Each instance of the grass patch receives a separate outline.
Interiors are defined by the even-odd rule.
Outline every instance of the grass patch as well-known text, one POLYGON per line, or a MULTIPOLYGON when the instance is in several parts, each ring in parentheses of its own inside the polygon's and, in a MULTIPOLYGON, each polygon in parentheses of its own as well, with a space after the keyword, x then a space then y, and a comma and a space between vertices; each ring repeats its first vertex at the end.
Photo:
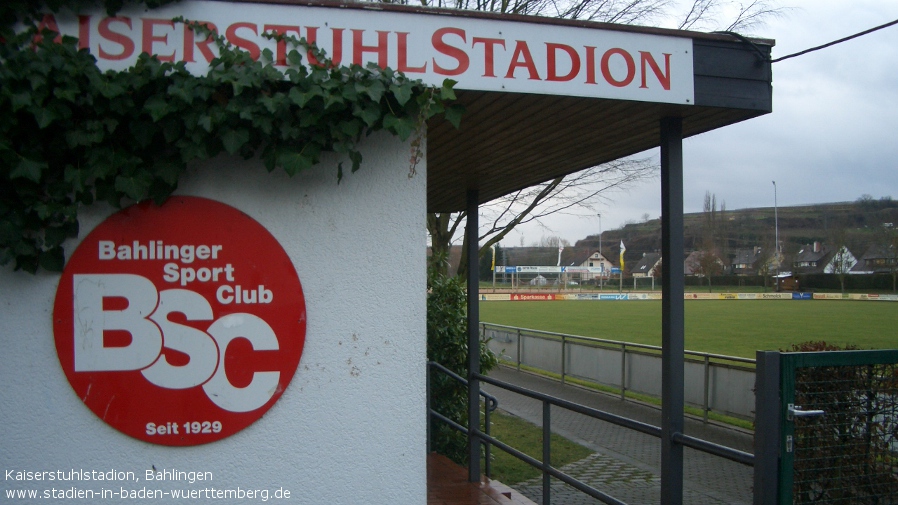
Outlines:
MULTIPOLYGON (((849 301, 719 300, 686 300, 685 305, 685 345, 687 350, 751 358, 755 358, 755 351, 785 349, 796 343, 812 340, 821 340, 840 345, 852 344, 864 349, 884 349, 898 346, 894 336, 894 328, 898 327, 898 305, 890 302, 849 301)), ((659 346, 661 342, 661 301, 567 301, 558 302, 480 302, 480 321, 519 327, 659 346)))
MULTIPOLYGON (((491 416, 491 433, 495 438, 532 457, 542 461, 542 428, 513 415, 497 410, 491 416)), ((500 449, 492 447, 492 478, 509 486, 541 475, 540 471, 524 462, 500 449)), ((551 451, 552 465, 558 468, 589 456, 593 451, 554 433, 551 437, 551 451)))

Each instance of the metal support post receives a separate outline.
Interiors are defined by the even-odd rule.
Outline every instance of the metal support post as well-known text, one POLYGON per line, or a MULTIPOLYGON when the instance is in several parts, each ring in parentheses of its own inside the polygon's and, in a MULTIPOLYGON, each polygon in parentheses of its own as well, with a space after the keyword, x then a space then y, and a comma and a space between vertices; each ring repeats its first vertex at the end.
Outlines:
POLYGON ((663 118, 660 123, 661 139, 662 243, 662 255, 664 259, 662 295, 662 368, 661 505, 683 505, 683 446, 674 441, 676 436, 682 434, 684 426, 684 250, 682 117, 663 118))
POLYGON ((704 386, 703 409, 703 419, 704 423, 708 423, 709 418, 710 402, 710 356, 704 356, 704 386))
POLYGON ((547 470, 551 465, 551 404, 547 401, 543 401, 543 424, 542 428, 543 434, 543 468, 542 505, 550 505, 551 501, 551 477, 547 470))
POLYGON ((781 436, 780 361, 780 353, 772 351, 756 351, 756 392, 754 452, 755 456, 753 505, 776 505, 779 497, 779 467, 781 436))
POLYGON ((478 201, 479 195, 477 190, 467 190, 467 210, 466 233, 468 266, 467 271, 468 367, 468 466, 470 482, 481 482, 481 441, 478 435, 480 427, 480 384, 476 377, 480 372, 479 304, 479 281, 478 256, 479 246, 478 242, 479 214, 478 201))
POLYGON ((626 358, 627 352, 625 343, 622 343, 621 346, 621 390, 621 400, 624 401, 626 400, 626 358))
POLYGON ((565 384, 566 368, 566 337, 562 334, 561 341, 561 384, 563 385, 565 384))

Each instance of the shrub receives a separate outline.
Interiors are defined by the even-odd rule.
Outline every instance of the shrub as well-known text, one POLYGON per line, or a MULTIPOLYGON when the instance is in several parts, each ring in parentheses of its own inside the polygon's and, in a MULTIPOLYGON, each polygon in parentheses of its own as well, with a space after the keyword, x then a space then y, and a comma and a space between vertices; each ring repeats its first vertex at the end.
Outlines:
MULTIPOLYGON (((436 361, 462 377, 466 377, 468 359, 466 293, 462 279, 441 274, 436 268, 430 267, 428 272, 427 321, 427 357, 429 361, 436 361)), ((436 372, 431 374, 430 392, 432 409, 462 425, 467 425, 467 388, 444 374, 436 372)), ((450 458, 460 464, 467 464, 467 437, 439 420, 432 423, 431 438, 431 449, 450 458)), ((481 372, 486 373, 498 364, 498 359, 488 348, 483 340, 479 348, 481 372)))

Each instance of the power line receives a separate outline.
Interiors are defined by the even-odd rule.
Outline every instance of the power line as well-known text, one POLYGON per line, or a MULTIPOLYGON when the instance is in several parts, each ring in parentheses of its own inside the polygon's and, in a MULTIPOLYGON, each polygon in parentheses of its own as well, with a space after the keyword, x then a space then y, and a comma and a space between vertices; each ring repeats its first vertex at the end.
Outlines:
POLYGON ((818 46, 778 58, 770 60, 770 63, 774 63, 802 55, 836 45, 868 34, 894 25, 898 24, 898 18, 896 20, 855 34, 844 38, 840 39, 818 46))

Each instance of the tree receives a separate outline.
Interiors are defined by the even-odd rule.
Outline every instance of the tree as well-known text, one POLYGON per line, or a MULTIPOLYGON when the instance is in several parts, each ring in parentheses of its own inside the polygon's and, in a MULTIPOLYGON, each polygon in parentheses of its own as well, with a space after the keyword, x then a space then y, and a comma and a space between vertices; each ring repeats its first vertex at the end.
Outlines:
POLYGON ((569 241, 558 236, 543 236, 538 243, 535 244, 536 247, 547 248, 553 248, 562 247, 566 248, 571 246, 569 241))
POLYGON ((845 279, 851 269, 857 262, 846 246, 848 235, 848 229, 842 225, 831 229, 829 240, 835 251, 831 261, 824 271, 824 273, 831 273, 837 276, 840 282, 841 293, 845 294, 845 279))
POLYGON ((479 266, 479 276, 482 281, 491 281, 493 278, 493 272, 495 267, 503 264, 502 260, 504 252, 499 244, 495 244, 493 247, 480 257, 479 266))
POLYGON ((709 294, 712 290, 712 276, 721 274, 723 270, 723 264, 717 255, 712 250, 704 250, 699 254, 695 272, 697 275, 705 277, 708 280, 709 294))
POLYGON ((680 14, 668 11, 673 2, 668 0, 454 0, 368 0, 377 3, 385 3, 480 11, 496 13, 541 16, 622 24, 647 24, 673 20, 669 25, 678 29, 691 30, 744 31, 764 24, 767 19, 781 15, 785 10, 769 0, 753 0, 746 2, 737 2, 733 0, 695 0, 687 4, 689 8, 680 14), (720 24, 720 16, 725 12, 729 15, 727 25, 720 24))
MULTIPOLYGON (((542 218, 556 213, 593 214, 595 204, 609 200, 608 194, 614 190, 626 189, 636 182, 655 177, 658 169, 649 159, 623 159, 608 163, 521 190, 480 206, 479 256, 487 254, 490 247, 503 239, 517 226, 531 222, 539 223, 542 218)), ((428 213, 427 224, 433 252, 448 255, 453 239, 463 228, 467 216, 466 212, 454 213, 428 213)), ((462 255, 457 275, 465 277, 467 269, 467 236, 463 240, 462 255)))
MULTIPOLYGON (((777 255, 773 244, 775 240, 768 238, 765 242, 755 263, 758 275, 762 277, 764 290, 765 292, 769 286, 769 279, 776 269, 777 255)), ((777 279, 777 287, 779 283, 777 279)))
POLYGON ((874 249, 877 253, 877 258, 870 258, 878 264, 874 267, 884 268, 892 278, 893 284, 893 292, 898 292, 898 260, 898 229, 890 222, 891 226, 884 224, 879 227, 876 232, 874 238, 874 249))
MULTIPOLYGON (((680 29, 705 29, 731 31, 743 31, 762 24, 766 19, 780 15, 784 11, 767 0, 753 0, 743 3, 727 0, 693 0, 685 12, 679 15, 670 12, 671 0, 371 0, 375 3, 386 3, 548 17, 623 24, 668 25, 680 29), (721 25, 715 18, 725 12, 732 13, 729 24, 721 25)), ((608 194, 608 190, 624 188, 637 181, 656 176, 657 166, 646 160, 619 160, 546 182, 493 201, 480 208, 484 223, 479 231, 479 256, 483 256, 491 246, 501 240, 517 226, 560 212, 594 214, 594 205, 608 194)), ((461 231, 466 213, 429 214, 427 224, 433 253, 447 253, 456 234, 461 231)), ((468 264, 467 247, 465 243, 457 275, 465 276, 468 264)))
POLYGON ((702 239, 703 248, 707 250, 718 248, 723 256, 727 256, 729 241, 729 223, 726 217, 726 202, 722 200, 718 209, 716 195, 706 191, 703 206, 702 239))

